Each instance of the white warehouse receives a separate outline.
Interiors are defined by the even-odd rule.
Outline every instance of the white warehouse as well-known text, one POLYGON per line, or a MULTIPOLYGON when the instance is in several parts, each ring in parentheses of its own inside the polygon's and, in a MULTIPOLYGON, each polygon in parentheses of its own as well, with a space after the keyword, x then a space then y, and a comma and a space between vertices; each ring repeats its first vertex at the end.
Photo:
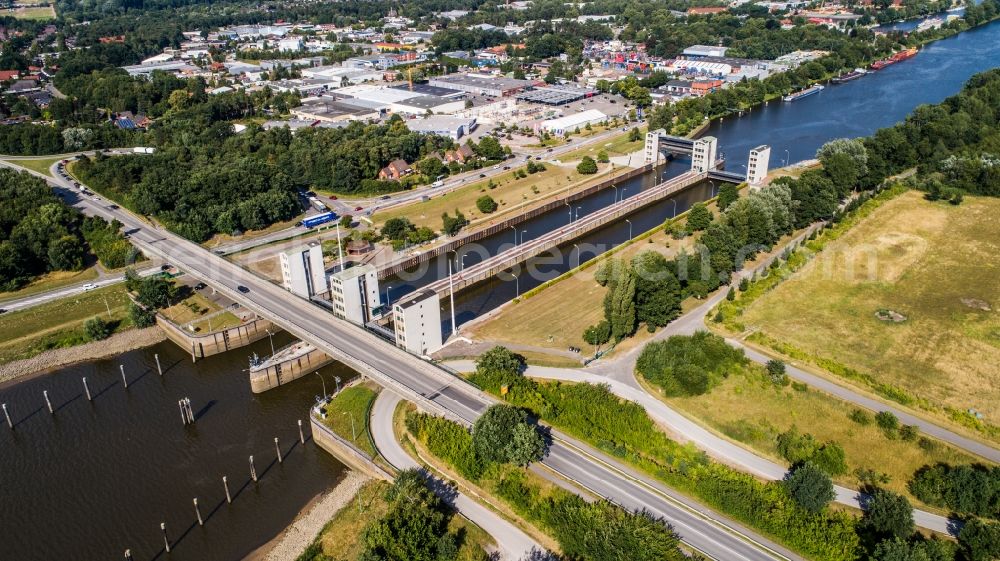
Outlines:
POLYGON ((583 129, 587 124, 594 125, 599 124, 604 122, 608 119, 607 115, 600 111, 595 109, 590 109, 581 112, 543 121, 537 125, 536 129, 544 130, 555 135, 563 135, 569 132, 573 132, 578 128, 583 129))

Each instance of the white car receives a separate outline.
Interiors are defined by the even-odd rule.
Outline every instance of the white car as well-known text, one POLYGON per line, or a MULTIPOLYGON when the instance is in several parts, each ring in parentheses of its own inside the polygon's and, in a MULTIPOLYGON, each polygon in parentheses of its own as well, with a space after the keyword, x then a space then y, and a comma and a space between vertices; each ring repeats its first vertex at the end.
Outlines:
POLYGON ((98 285, 93 283, 88 283, 83 285, 83 287, 82 287, 84 291, 90 291, 98 288, 98 285))

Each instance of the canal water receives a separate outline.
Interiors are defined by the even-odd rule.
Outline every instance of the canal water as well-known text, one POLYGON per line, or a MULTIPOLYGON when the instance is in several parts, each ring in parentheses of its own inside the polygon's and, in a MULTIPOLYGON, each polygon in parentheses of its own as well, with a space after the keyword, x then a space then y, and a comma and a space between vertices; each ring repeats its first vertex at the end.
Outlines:
MULTIPOLYGON (((334 484, 345 468, 308 441, 306 447, 298 444, 297 422, 322 391, 319 377, 311 376, 260 395, 251 394, 245 368, 249 353, 270 354, 267 340, 252 346, 191 364, 187 354, 168 343, 124 354, 114 360, 87 363, 0 388, 0 402, 7 403, 16 424, 14 432, 0 426, 0 560, 66 559, 86 561, 120 559, 129 547, 136 560, 237 561, 281 531, 314 496, 334 484), (182 426, 177 400, 188 396, 198 419, 192 428, 182 426), (160 523, 165 521, 173 549, 168 556, 163 550, 160 523), (228 475, 235 502, 227 506, 220 478, 228 475), (254 454, 260 482, 250 482, 248 457, 254 454), (198 527, 191 499, 198 498, 206 525, 198 527), (273 437, 278 437, 286 459, 282 464, 276 462, 273 437), (79 378, 87 376, 94 400, 87 402, 79 378), (153 355, 157 352, 166 371, 161 379, 156 372, 153 355), (49 414, 41 393, 48 390, 56 415, 49 414), (124 364, 130 387, 122 387, 118 365, 124 364)), ((972 74, 994 67, 1000 60, 1000 22, 929 45, 915 58, 794 103, 773 103, 744 116, 713 124, 706 133, 718 137, 731 169, 738 170, 752 146, 771 144, 773 167, 786 157, 792 162, 812 158, 817 148, 832 138, 863 136, 901 120, 920 103, 935 103, 956 92, 972 74)), ((551 264, 533 260, 538 275, 501 276, 456 294, 457 321, 469 321, 592 256, 569 243, 551 264)), ((638 212, 624 220, 575 241, 581 247, 612 247, 713 195, 716 186, 706 183, 638 212)), ((652 174, 528 222, 519 228, 518 241, 529 240, 568 222, 570 212, 581 217, 685 169, 689 162, 681 159, 652 174)), ((443 260, 431 265, 432 276, 388 281, 393 300, 445 273, 443 260)), ((514 230, 483 242, 487 254, 513 242, 514 230)), ((329 388, 335 375, 347 380, 353 373, 338 364, 322 370, 329 388)), ((471 253, 464 263, 469 266, 481 257, 471 253)), ((276 336, 276 346, 291 339, 276 336)))
MULTIPOLYGON (((55 559, 70 561, 120 560, 129 547, 135 560, 238 561, 282 531, 314 496, 334 485, 345 468, 311 442, 307 413, 316 395, 322 394, 320 379, 314 375, 259 395, 251 394, 245 368, 249 353, 269 354, 267 339, 249 347, 192 363, 189 356, 170 342, 127 353, 115 359, 87 363, 0 388, 0 401, 8 405, 16 430, 0 424, 0 559, 12 561, 55 559), (188 396, 197 420, 187 428, 182 423, 177 401, 188 396), (165 521, 173 549, 168 556, 164 550, 160 524, 165 521), (227 504, 221 477, 227 476, 234 502, 227 504), (259 482, 250 481, 249 456, 253 454, 259 482), (94 401, 86 400, 80 378, 86 376, 94 401), (306 445, 300 445, 296 420, 303 419, 306 445), (205 525, 198 527, 193 500, 197 497, 205 525), (274 438, 278 437, 285 461, 277 464, 274 438), (157 373, 153 354, 157 352, 165 371, 162 379, 157 373), (42 395, 47 390, 56 414, 49 413, 42 395), (129 387, 124 389, 118 363, 124 365, 129 387)), ((321 370, 332 392, 335 374, 346 380, 354 374, 340 365, 321 370)), ((289 342, 290 336, 276 337, 275 345, 289 342)))

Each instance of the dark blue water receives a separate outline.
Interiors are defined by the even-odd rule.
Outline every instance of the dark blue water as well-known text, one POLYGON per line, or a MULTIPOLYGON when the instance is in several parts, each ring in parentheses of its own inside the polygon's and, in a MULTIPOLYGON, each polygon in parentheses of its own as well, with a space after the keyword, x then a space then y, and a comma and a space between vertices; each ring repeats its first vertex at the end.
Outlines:
POLYGON ((713 123, 704 134, 715 136, 727 156, 727 164, 730 169, 741 169, 738 164, 745 163, 751 149, 761 144, 772 145, 771 167, 778 167, 786 157, 795 162, 813 158, 817 149, 827 141, 838 138, 868 136, 880 128, 890 126, 906 118, 918 105, 937 103, 958 92, 964 83, 974 74, 1000 66, 1000 20, 931 44, 923 48, 917 56, 845 84, 831 84, 823 91, 795 102, 772 102, 767 106, 755 109, 741 118, 732 117, 713 123))

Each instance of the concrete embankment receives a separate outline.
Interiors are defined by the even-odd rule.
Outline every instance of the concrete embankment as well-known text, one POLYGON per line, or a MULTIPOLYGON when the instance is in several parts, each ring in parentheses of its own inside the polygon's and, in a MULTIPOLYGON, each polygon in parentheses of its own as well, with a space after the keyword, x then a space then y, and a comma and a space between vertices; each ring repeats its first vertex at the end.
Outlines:
POLYGON ((232 328, 201 335, 193 335, 186 332, 180 327, 157 314, 157 325, 165 332, 166 337, 190 354, 193 361, 248 345, 278 331, 271 321, 263 319, 257 319, 232 328))
POLYGON ((333 359, 310 344, 298 341, 280 350, 263 363, 250 369, 250 378, 251 390, 255 393, 260 393, 297 379, 333 362, 333 359))
POLYGON ((22 377, 43 373, 53 369, 91 360, 99 360, 119 355, 126 352, 156 344, 167 338, 157 326, 144 329, 132 329, 114 335, 102 341, 95 341, 71 347, 50 350, 33 357, 0 365, 0 384, 22 377))

